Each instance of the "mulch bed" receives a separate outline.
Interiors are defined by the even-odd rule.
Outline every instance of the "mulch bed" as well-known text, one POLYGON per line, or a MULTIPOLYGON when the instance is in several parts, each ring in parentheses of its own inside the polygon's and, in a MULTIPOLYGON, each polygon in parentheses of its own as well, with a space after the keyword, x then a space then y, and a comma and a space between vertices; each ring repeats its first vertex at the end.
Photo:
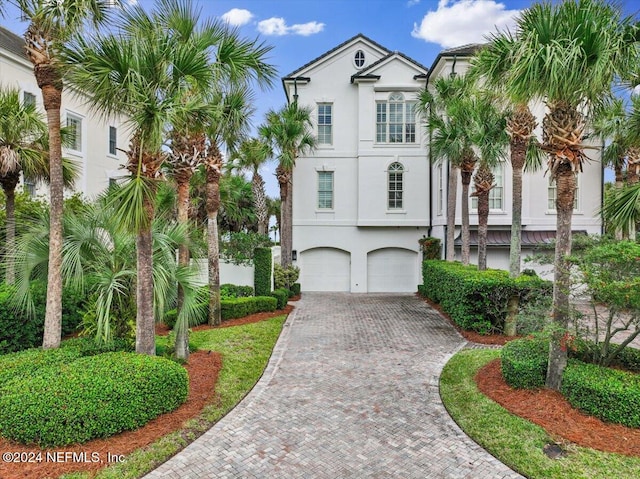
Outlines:
MULTIPOLYGON (((181 429, 186 421, 197 416, 205 406, 216 399, 215 387, 222 364, 221 353, 208 351, 198 351, 190 355, 189 363, 185 366, 189 375, 189 395, 187 401, 175 411, 161 415, 138 430, 125 432, 105 439, 97 439, 82 444, 44 450, 34 446, 27 446, 0 438, 0 453, 24 453, 24 459, 30 457, 34 460, 41 454, 41 461, 24 463, 0 461, 0 479, 54 479, 65 473, 81 471, 94 473, 107 465, 108 458, 129 454, 137 449, 145 447, 167 434, 181 429), (47 453, 68 453, 68 456, 60 455, 47 458, 47 453), (86 453, 86 462, 82 461, 83 457, 72 457, 73 453, 79 454, 86 453), (94 457, 102 462, 91 462, 94 457)), ((212 327, 205 324, 192 329, 198 330, 228 327, 257 322, 277 316, 290 313, 293 307, 289 305, 285 309, 267 313, 260 313, 224 322, 221 326, 212 327)), ((158 326, 161 333, 166 329, 158 326)))
POLYGON ((587 415, 572 407, 560 393, 549 389, 525 390, 512 388, 505 383, 501 373, 500 359, 496 359, 479 370, 475 377, 476 384, 481 392, 512 413, 528 420, 542 427, 548 432, 555 442, 560 444, 568 442, 597 450, 631 456, 640 456, 640 429, 604 422, 591 416, 587 415))

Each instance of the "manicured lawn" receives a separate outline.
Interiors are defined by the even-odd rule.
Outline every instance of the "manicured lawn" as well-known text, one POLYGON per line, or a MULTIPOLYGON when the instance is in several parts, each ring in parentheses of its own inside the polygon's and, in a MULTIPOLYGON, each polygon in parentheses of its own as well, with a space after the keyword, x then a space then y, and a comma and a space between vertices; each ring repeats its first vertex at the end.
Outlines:
POLYGON ((478 391, 473 378, 475 374, 480 368, 499 355, 499 350, 465 350, 455 355, 444 368, 441 378, 440 389, 443 401, 450 414, 465 432, 478 443, 501 461, 525 476, 534 479, 634 479, 640 477, 640 458, 601 452, 590 449, 573 446, 569 448, 570 454, 562 459, 550 459, 542 452, 545 444, 554 442, 542 428, 528 421, 513 415, 478 391))
MULTIPOLYGON (((95 477, 99 479, 121 479, 136 478, 151 470, 191 442, 209 428, 230 410, 250 391, 262 374, 287 316, 279 316, 264 321, 238 326, 194 332, 190 336, 190 343, 201 350, 211 350, 220 352, 223 357, 223 366, 216 385, 217 398, 197 417, 188 422, 185 429, 164 437, 143 451, 138 451, 128 456, 126 462, 101 470, 95 477)), ((85 479, 90 477, 86 474, 66 474, 62 479, 85 479)), ((157 338, 159 346, 165 343, 166 338, 161 337, 157 338)))

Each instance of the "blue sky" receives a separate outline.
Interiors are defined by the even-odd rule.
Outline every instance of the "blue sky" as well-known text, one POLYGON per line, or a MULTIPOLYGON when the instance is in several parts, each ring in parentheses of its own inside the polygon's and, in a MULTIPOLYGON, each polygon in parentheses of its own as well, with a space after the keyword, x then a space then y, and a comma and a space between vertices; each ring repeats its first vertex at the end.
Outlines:
MULTIPOLYGON (((511 26, 519 11, 531 5, 531 1, 517 0, 279 0, 193 0, 201 8, 203 17, 220 18, 237 27, 244 36, 250 38, 258 37, 273 48, 269 61, 278 68, 278 78, 286 75, 356 34, 362 33, 391 50, 398 50, 429 67, 442 49, 469 43, 482 42, 486 34, 511 26)), ((286 101, 279 78, 271 90, 257 92, 257 111, 252 123, 259 126, 268 108, 280 108, 286 101)), ((27 25, 16 20, 19 16, 15 10, 10 8, 2 25, 21 35, 27 25)), ((274 167, 269 165, 264 171, 270 196, 277 196, 277 187, 272 175, 274 167)), ((640 7, 635 0, 621 1, 628 13, 634 13, 640 7)), ((142 6, 153 6, 153 0, 137 0, 142 6)), ((136 0, 124 0, 130 3, 136 0)))

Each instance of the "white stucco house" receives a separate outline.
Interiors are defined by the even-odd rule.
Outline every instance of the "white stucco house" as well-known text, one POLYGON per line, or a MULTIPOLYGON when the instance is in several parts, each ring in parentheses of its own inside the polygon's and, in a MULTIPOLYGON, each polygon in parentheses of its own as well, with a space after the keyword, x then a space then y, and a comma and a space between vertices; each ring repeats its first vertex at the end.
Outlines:
MULTIPOLYGON (((75 95, 67 88, 63 93, 61 111, 61 124, 75 128, 74 146, 63 149, 63 156, 78 163, 81 169, 80 177, 76 182, 74 190, 88 197, 92 197, 103 191, 108 185, 110 180, 123 176, 125 172, 118 167, 126 162, 125 154, 117 149, 128 148, 128 135, 122 122, 116 118, 105 121, 89 111, 85 97, 75 95)), ((4 87, 19 88, 24 102, 35 102, 45 119, 41 93, 33 73, 33 66, 26 56, 24 48, 24 39, 4 28, 0 27, 0 84, 4 87)), ((33 195, 47 195, 48 190, 46 185, 27 184, 23 186, 33 195)))
MULTIPOLYGON (((434 236, 446 240, 447 163, 433 164, 429 161, 428 136, 414 108, 417 92, 439 76, 464 73, 477 46, 472 45, 442 51, 429 68, 399 52, 393 52, 360 33, 283 78, 283 85, 287 99, 312 108, 318 145, 314 152, 297 160, 293 178, 293 246, 295 262, 301 270, 302 291, 413 292, 421 281, 420 266, 422 260, 418 240, 424 236, 434 236)), ((556 222, 554 202, 555 187, 542 172, 525 175, 523 187, 523 248, 525 255, 535 244, 553 238, 556 222)), ((511 172, 509 162, 495 169, 496 187, 492 190, 488 258, 489 267, 508 268, 511 216, 511 172)), ((597 234, 601 232, 601 221, 597 213, 602 197, 602 169, 596 149, 578 180, 579 188, 573 224, 574 230, 597 234)), ((473 200, 470 219, 472 231, 478 226, 473 200)), ((542 104, 532 108, 541 119, 544 112, 542 104)), ((457 211, 457 230, 461 222, 459 193, 457 211)), ((472 243, 478 236, 472 232, 472 243)))

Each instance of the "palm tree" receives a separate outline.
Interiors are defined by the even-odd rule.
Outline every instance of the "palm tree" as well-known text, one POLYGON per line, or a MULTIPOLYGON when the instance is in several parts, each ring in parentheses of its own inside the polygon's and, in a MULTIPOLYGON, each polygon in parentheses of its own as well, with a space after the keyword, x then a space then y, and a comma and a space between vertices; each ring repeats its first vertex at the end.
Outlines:
POLYGON ((472 148, 471 133, 472 104, 471 99, 473 82, 463 76, 455 76, 447 78, 439 78, 433 83, 434 91, 433 95, 426 87, 420 92, 418 108, 426 118, 425 125, 430 134, 430 150, 435 164, 448 160, 450 169, 449 176, 447 206, 447 242, 446 260, 452 262, 455 258, 455 213, 457 197, 458 170, 460 174, 462 187, 461 213, 462 219, 462 242, 461 257, 463 264, 469 264, 470 254, 469 201, 469 187, 478 157, 472 148))
POLYGON ((587 118, 604 101, 611 96, 611 86, 615 76, 624 78, 631 65, 637 61, 635 47, 626 34, 630 19, 623 18, 619 7, 600 0, 576 0, 552 5, 548 3, 534 4, 518 18, 515 37, 503 60, 509 67, 504 80, 506 94, 518 103, 527 103, 532 99, 544 100, 549 108, 544 120, 542 148, 548 155, 548 171, 557 184, 557 234, 554 267, 554 286, 553 319, 557 329, 551 340, 547 381, 547 387, 559 390, 567 358, 561 342, 569 320, 570 263, 568 257, 571 251, 571 229, 577 174, 581 171, 585 155, 583 142, 587 118))
POLYGON ((293 175, 296 159, 301 155, 314 149, 317 141, 310 131, 312 127, 311 116, 311 110, 306 107, 300 107, 297 102, 293 102, 278 111, 271 110, 266 113, 266 122, 259 129, 260 135, 278 154, 278 165, 276 173, 280 189, 281 211, 280 233, 281 237, 281 264, 283 268, 289 267, 292 263, 293 175))
POLYGON ((504 113, 496 106, 494 97, 486 92, 476 92, 472 100, 472 113, 473 125, 471 131, 472 141, 480 153, 480 165, 474 179, 475 190, 473 195, 478 197, 478 270, 486 270, 488 222, 490 190, 494 187, 494 176, 491 170, 494 166, 498 165, 505 155, 505 149, 508 143, 508 137, 506 131, 506 118, 504 113))
MULTIPOLYGON (((126 167, 130 174, 125 185, 114 197, 115 212, 123 228, 136 232, 137 275, 136 288, 136 352, 155 355, 155 337, 152 227, 154 216, 154 198, 158 182, 163 178, 162 167, 167 155, 162 149, 167 126, 184 119, 192 112, 201 112, 202 104, 199 98, 191 99, 194 89, 204 90, 213 83, 214 73, 211 67, 213 59, 208 48, 195 49, 193 43, 176 41, 176 30, 183 20, 188 24, 196 23, 200 13, 193 10, 188 2, 177 0, 162 0, 157 3, 155 11, 150 14, 137 4, 122 11, 118 23, 120 27, 118 33, 98 32, 92 40, 76 37, 66 54, 70 80, 83 91, 92 91, 92 107, 103 115, 124 114, 134 132, 127 153, 128 161, 126 167)), ((215 45, 220 37, 219 26, 207 23, 200 30, 203 45, 215 45)))
POLYGON ((43 161, 46 155, 33 148, 33 143, 36 138, 46 133, 46 124, 36 110, 34 104, 23 104, 20 100, 20 92, 16 89, 2 89, 0 91, 0 184, 5 194, 6 200, 6 239, 5 243, 6 283, 13 284, 15 280, 15 270, 13 261, 7 261, 7 253, 12 252, 15 242, 16 231, 15 218, 15 189, 20 179, 21 172, 25 171, 25 176, 40 177, 46 174, 47 166, 43 161))
POLYGON ((269 220, 271 217, 275 217, 275 223, 270 229, 274 234, 274 241, 278 242, 277 241, 278 235, 280 231, 281 209, 281 201, 279 198, 275 198, 267 197, 267 201, 269 220))
POLYGON ((47 117, 49 144, 50 178, 49 186, 50 196, 50 242, 46 308, 43 344, 44 349, 59 347, 61 339, 62 311, 62 283, 60 271, 62 259, 62 235, 63 187, 62 148, 60 132, 60 110, 63 88, 63 71, 60 67, 59 50, 71 36, 82 29, 85 23, 89 20, 96 26, 106 20, 110 5, 114 3, 106 0, 62 0, 58 1, 38 0, 14 0, 30 23, 25 34, 27 56, 33 65, 36 80, 42 92, 43 102, 47 117))
POLYGON ((220 147, 226 147, 227 151, 234 151, 243 139, 248 129, 250 116, 252 112, 251 102, 252 98, 251 92, 246 86, 234 87, 232 91, 219 93, 212 103, 217 106, 216 115, 212 117, 207 133, 209 146, 203 162, 206 175, 206 201, 207 223, 208 263, 209 289, 209 313, 208 324, 218 326, 221 322, 219 264, 219 244, 218 215, 221 203, 220 194, 220 180, 223 174, 224 158, 220 147))
POLYGON ((244 176, 235 174, 227 171, 221 178, 220 183, 220 197, 219 226, 222 231, 227 232, 256 232, 257 228, 252 187, 253 183, 247 181, 244 176))
POLYGON ((534 171, 540 167, 541 159, 537 140, 534 134, 537 123, 526 102, 518 102, 514 98, 510 98, 504 90, 504 83, 512 65, 507 61, 509 53, 513 47, 515 40, 511 34, 507 32, 503 35, 491 35, 489 44, 483 48, 472 58, 470 75, 475 78, 481 78, 491 90, 502 96, 508 113, 506 130, 510 138, 510 160, 512 168, 512 220, 510 252, 510 277, 519 277, 521 265, 522 197, 522 179, 523 171, 534 171))
POLYGON ((267 235, 268 231, 268 214, 267 203, 264 180, 260 174, 259 169, 272 157, 272 152, 270 146, 262 140, 257 138, 252 138, 242 143, 233 159, 235 168, 251 170, 252 176, 252 189, 259 234, 267 235))

